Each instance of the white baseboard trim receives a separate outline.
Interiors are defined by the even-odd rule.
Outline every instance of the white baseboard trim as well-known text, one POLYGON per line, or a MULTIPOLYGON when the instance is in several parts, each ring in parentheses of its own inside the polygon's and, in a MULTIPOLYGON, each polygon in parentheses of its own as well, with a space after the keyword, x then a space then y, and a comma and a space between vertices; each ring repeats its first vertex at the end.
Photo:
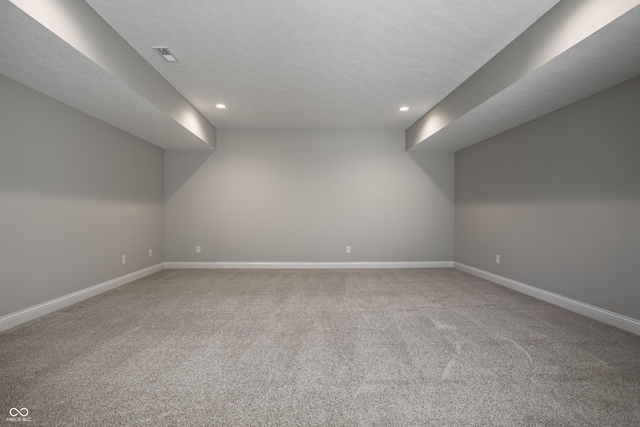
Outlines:
POLYGON ((0 317, 0 331, 4 331, 29 321, 40 317, 73 304, 115 288, 139 279, 164 269, 163 262, 153 266, 110 280, 58 298, 19 311, 11 314, 0 317))
POLYGON ((594 306, 541 289, 501 276, 473 267, 461 263, 455 262, 453 267, 469 274, 473 275, 533 297, 583 315, 635 334, 640 336, 640 321, 626 316, 622 315, 594 306))
POLYGON ((441 262, 165 262, 164 266, 168 269, 386 269, 409 268, 452 268, 454 263, 451 261, 443 261, 441 262))

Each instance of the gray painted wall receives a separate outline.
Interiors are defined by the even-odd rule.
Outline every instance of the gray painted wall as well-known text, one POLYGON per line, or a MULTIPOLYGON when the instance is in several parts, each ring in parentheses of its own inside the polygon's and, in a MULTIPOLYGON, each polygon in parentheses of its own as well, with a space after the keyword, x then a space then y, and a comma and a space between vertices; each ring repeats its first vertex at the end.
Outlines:
POLYGON ((372 262, 451 261, 453 256, 453 153, 406 153, 404 149, 404 133, 399 131, 303 130, 232 130, 218 129, 216 152, 165 152, 165 244, 166 262, 372 262), (202 245, 202 254, 195 254, 195 245, 202 245), (348 256, 345 252, 346 245, 351 245, 353 252, 348 256))
POLYGON ((0 317, 156 264, 163 261, 163 152, 158 148, 0 75, 0 317), (127 254, 127 265, 121 265, 121 254, 127 254), (148 257, 148 249, 153 249, 153 257, 148 257))
POLYGON ((639 77, 456 153, 455 160, 455 261, 462 263, 636 319, 640 319, 640 285, 637 267, 640 257, 640 98, 639 77), (501 254, 501 265, 495 263, 495 254, 501 254))

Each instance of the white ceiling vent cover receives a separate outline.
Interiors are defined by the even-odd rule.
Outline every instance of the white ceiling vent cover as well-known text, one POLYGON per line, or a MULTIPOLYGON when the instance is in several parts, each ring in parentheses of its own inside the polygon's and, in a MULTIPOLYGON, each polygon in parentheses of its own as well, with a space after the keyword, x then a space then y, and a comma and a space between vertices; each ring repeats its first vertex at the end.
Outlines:
POLYGON ((171 51, 170 51, 168 47, 164 46, 158 46, 152 48, 157 51, 167 62, 177 62, 177 60, 171 51))

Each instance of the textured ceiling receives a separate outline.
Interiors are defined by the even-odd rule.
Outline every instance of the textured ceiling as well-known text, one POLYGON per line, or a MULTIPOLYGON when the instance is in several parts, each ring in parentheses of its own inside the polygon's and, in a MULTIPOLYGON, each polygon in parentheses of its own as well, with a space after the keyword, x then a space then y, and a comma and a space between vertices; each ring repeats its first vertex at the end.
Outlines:
POLYGON ((622 82, 640 75, 640 54, 637 41, 640 41, 640 7, 636 7, 629 12, 593 34, 570 49, 472 110, 429 138, 425 142, 414 147, 411 151, 456 151, 551 112, 622 82))
POLYGON ((0 1, 0 73, 12 79, 61 101, 92 116, 166 149, 202 149, 204 143, 120 81, 63 41, 12 4, 0 1))
POLYGON ((404 130, 553 6, 558 0, 512 0, 505 2, 490 0, 348 0, 321 2, 303 2, 296 0, 253 1, 148 0, 87 0, 90 5, 176 88, 218 128, 379 128, 404 130), (174 64, 165 63, 150 47, 167 44, 181 62, 174 64), (405 114, 398 111, 401 105, 409 105, 412 109, 405 114), (220 101, 229 107, 222 112, 214 107, 220 101))
MULTIPOLYGON (((86 0, 89 5, 217 128, 304 128, 407 129, 557 3, 559 0, 396 0, 347 0, 322 2, 233 0, 154 0, 86 0), (165 63, 151 47, 167 44, 180 62, 165 63), (225 111, 214 108, 221 101, 229 106, 225 111), (412 107, 407 113, 397 111, 402 104, 412 107)), ((0 73, 166 149, 202 148, 202 142, 121 81, 101 68, 8 2, 0 2, 0 73)), ((637 8, 479 106, 430 138, 429 144, 418 144, 417 149, 457 150, 639 74, 640 56, 636 48, 640 35, 640 8, 637 8)))

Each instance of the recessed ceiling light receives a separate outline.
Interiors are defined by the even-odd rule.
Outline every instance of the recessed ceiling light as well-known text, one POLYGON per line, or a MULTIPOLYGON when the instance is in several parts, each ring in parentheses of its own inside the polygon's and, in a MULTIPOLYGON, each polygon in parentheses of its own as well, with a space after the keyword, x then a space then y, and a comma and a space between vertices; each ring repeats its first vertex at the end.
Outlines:
POLYGON ((170 50, 165 46, 159 46, 157 47, 153 47, 153 49, 157 51, 167 62, 177 62, 177 60, 170 50))
POLYGON ((399 108, 399 110, 405 112, 403 111, 408 111, 409 109, 409 107, 407 106, 403 106, 399 108))
POLYGON ((226 105, 224 104, 218 103, 220 104, 216 104, 216 108, 221 109, 225 109, 226 107, 226 105))

